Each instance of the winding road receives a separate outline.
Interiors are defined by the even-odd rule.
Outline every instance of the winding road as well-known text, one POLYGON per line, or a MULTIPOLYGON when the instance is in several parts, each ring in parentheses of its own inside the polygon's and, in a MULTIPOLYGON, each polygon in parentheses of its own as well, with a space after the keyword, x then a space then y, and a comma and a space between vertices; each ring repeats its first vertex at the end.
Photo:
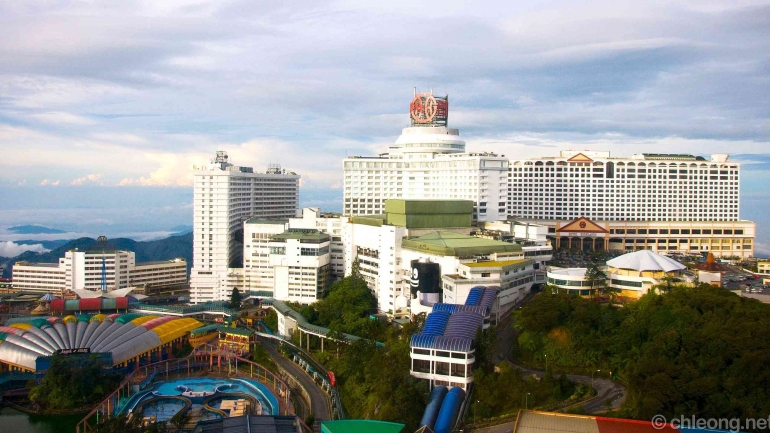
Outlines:
MULTIPOLYGON (((626 399, 626 389, 620 384, 604 378, 594 377, 592 381, 591 376, 569 374, 565 376, 573 382, 585 384, 589 386, 593 386, 597 392, 597 396, 583 404, 587 413, 596 413, 607 409, 604 403, 608 398, 612 401, 611 409, 618 409, 626 399)), ((502 353, 505 357, 505 361, 528 374, 536 374, 540 376, 546 375, 544 371, 532 369, 517 364, 510 359, 511 347, 518 335, 518 331, 513 328, 513 312, 520 307, 521 303, 527 302, 530 296, 504 314, 497 327, 498 339, 498 353, 502 353)))
POLYGON ((297 379, 307 391, 310 395, 313 415, 315 419, 315 425, 320 425, 321 421, 329 420, 331 411, 330 404, 325 392, 319 388, 313 379, 309 376, 296 364, 282 356, 275 347, 275 343, 263 338, 260 340, 264 347, 275 361, 278 364, 297 379))

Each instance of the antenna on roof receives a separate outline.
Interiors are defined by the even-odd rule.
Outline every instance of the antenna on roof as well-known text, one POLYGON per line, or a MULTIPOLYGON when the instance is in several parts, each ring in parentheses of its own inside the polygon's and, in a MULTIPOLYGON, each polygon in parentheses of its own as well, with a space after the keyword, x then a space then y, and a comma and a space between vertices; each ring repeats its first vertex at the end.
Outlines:
MULTIPOLYGON (((97 238, 97 245, 101 248, 102 252, 102 258, 101 281, 100 288, 102 292, 107 292, 106 271, 106 263, 105 252, 107 245, 108 241, 107 237, 102 235, 97 238)), ((118 267, 116 262, 116 273, 118 267)))

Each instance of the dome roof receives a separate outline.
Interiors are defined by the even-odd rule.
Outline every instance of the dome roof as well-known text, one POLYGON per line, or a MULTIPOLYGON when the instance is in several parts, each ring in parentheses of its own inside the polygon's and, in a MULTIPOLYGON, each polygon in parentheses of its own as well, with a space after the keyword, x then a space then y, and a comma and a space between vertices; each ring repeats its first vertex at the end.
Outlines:
POLYGON ((660 255, 648 250, 641 250, 631 253, 629 253, 608 261, 606 265, 619 269, 626 269, 638 271, 659 271, 670 272, 684 269, 687 267, 680 263, 667 257, 660 255))

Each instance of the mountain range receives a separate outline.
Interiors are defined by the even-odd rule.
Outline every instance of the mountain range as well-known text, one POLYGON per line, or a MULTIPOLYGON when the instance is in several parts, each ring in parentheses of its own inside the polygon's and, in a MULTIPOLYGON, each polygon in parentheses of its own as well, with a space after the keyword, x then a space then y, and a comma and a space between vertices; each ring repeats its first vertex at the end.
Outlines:
MULTIPOLYGON (((188 273, 192 264, 193 234, 189 233, 171 236, 163 239, 150 241, 137 241, 126 238, 115 238, 109 240, 109 244, 118 250, 126 250, 135 252, 136 262, 141 262, 167 260, 177 258, 183 258, 187 261, 188 273)), ((26 261, 42 263, 58 263, 59 259, 63 257, 67 251, 75 249, 83 251, 96 244, 96 239, 85 237, 73 240, 46 253, 25 252, 13 258, 0 257, 0 265, 3 269, 3 277, 10 278, 13 264, 20 261, 26 261)))

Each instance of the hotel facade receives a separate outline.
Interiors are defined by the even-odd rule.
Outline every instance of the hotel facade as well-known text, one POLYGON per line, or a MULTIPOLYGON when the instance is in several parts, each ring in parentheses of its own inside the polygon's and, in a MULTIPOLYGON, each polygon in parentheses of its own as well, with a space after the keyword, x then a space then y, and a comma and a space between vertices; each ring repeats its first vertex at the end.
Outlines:
POLYGON ((549 236, 557 249, 633 251, 643 249, 661 252, 694 253, 711 252, 718 257, 751 257, 754 252, 755 223, 739 219, 740 163, 730 162, 727 154, 714 154, 710 159, 689 155, 636 154, 629 158, 613 158, 609 152, 562 151, 560 156, 511 161, 510 180, 509 213, 518 219, 548 226, 549 236))
POLYGON ((386 199, 399 199, 468 200, 474 202, 473 219, 479 221, 494 221, 506 218, 508 195, 508 160, 505 156, 486 152, 469 154, 465 149, 465 142, 460 139, 458 129, 448 127, 448 97, 436 97, 430 93, 416 94, 410 106, 411 126, 403 129, 402 133, 388 152, 374 157, 350 157, 343 160, 344 182, 343 214, 351 216, 383 214, 386 199))
POLYGON ((202 167, 196 167, 194 171, 193 232, 193 263, 190 279, 192 303, 229 299, 233 288, 243 286, 244 270, 242 262, 244 250, 244 222, 251 218, 288 218, 297 216, 299 193, 299 175, 281 170, 279 166, 273 165, 264 173, 255 173, 253 168, 237 166, 230 163, 226 152, 219 151, 211 163, 202 167))

